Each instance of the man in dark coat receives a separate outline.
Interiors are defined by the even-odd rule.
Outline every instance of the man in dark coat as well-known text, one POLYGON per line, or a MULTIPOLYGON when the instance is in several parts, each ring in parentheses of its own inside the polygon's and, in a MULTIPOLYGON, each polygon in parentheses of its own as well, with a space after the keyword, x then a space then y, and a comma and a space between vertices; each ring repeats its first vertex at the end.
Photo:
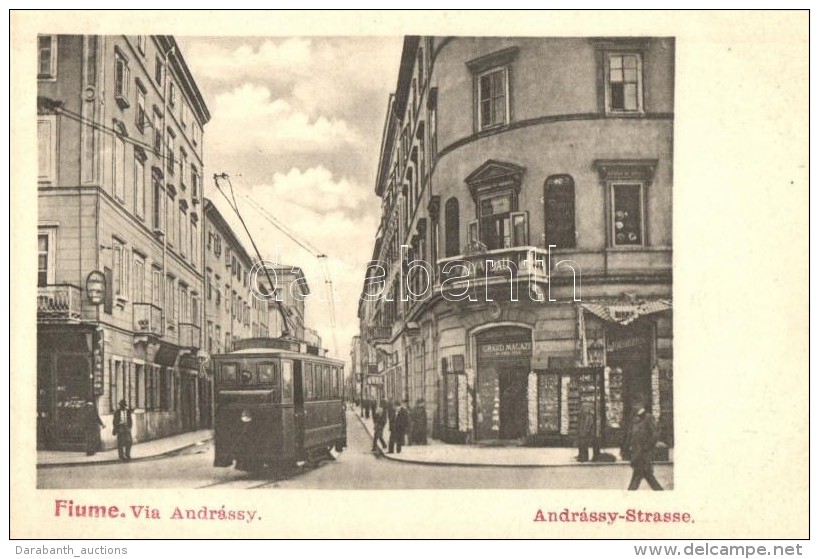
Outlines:
POLYGON ((381 404, 379 403, 376 409, 373 413, 373 433, 372 450, 373 452, 377 451, 377 444, 379 441, 382 447, 386 449, 387 445, 384 440, 383 433, 387 420, 386 413, 381 404))
POLYGON ((662 487, 655 477, 653 471, 653 456, 658 437, 656 424, 652 415, 648 413, 643 402, 639 400, 633 404, 634 415, 630 426, 628 438, 628 446, 633 474, 627 490, 635 490, 639 488, 641 482, 644 478, 653 490, 662 490, 662 487))
POLYGON ((388 426, 390 432, 388 453, 393 453, 395 449, 396 441, 395 421, 399 405, 397 401, 393 402, 388 399, 386 411, 388 426))
POLYGON ((593 405, 587 402, 582 404, 579 420, 577 437, 578 449, 578 462, 589 462, 589 447, 594 445, 595 423, 593 405))
POLYGON ((411 444, 427 444, 427 415, 424 400, 419 398, 416 405, 413 409, 411 415, 411 431, 410 440, 411 444))
POLYGON ((397 453, 400 453, 404 442, 404 438, 407 434, 410 421, 407 402, 400 402, 400 406, 396 412, 390 443, 391 445, 390 452, 392 452, 392 446, 394 442, 397 453))
POLYGON ((125 400, 120 400, 118 408, 114 414, 114 424, 113 431, 117 438, 118 453, 121 460, 127 461, 131 459, 131 455, 132 437, 131 433, 132 423, 132 414, 125 400))
POLYGON ((85 414, 86 453, 89 457, 93 455, 99 450, 101 443, 100 430, 104 425, 93 402, 90 400, 86 403, 85 414))

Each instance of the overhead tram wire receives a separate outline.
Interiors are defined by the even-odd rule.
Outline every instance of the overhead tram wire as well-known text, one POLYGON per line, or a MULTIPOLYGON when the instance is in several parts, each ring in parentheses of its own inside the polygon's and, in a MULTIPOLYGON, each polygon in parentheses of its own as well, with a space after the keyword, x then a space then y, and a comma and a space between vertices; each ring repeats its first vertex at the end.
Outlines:
MULTIPOLYGON (((229 175, 224 172, 220 174, 214 174, 214 181, 217 188, 226 200, 231 208, 236 214, 243 226, 245 231, 249 238, 259 261, 263 261, 261 254, 238 208, 229 175), (226 180, 230 188, 231 198, 228 197, 219 183, 219 179, 226 180)), ((282 338, 288 338, 293 336, 293 330, 288 316, 280 301, 274 295, 273 300, 282 318, 282 338)), ((263 266, 271 291, 275 291, 275 284, 270 276, 269 271, 266 266, 263 266)))
POLYGON ((274 216, 257 202, 247 195, 243 198, 269 222, 299 246, 311 254, 319 260, 326 287, 328 291, 328 305, 329 309, 334 348, 337 354, 339 352, 336 329, 336 313, 334 295, 334 286, 329 274, 327 267, 327 255, 318 249, 308 241, 299 238, 286 227, 274 216))

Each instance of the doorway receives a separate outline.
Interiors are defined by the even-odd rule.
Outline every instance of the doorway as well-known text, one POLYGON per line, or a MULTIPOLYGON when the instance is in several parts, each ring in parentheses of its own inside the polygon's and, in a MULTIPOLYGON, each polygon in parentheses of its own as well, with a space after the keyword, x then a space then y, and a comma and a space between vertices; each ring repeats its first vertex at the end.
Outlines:
POLYGON ((527 405, 528 369, 521 367, 504 367, 499 369, 498 375, 499 391, 499 439, 517 439, 525 436, 527 428, 527 405))

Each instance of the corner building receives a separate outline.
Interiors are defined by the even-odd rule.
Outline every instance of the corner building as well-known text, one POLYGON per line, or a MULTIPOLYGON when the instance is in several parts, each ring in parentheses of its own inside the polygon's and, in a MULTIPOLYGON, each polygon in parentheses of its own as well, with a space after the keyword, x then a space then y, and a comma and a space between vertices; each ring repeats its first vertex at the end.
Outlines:
POLYGON ((432 436, 449 442, 510 441, 514 443, 573 446, 580 407, 586 402, 594 406, 601 445, 619 446, 634 398, 642 398, 661 426, 663 440, 673 445, 672 196, 674 74, 673 38, 512 38, 406 37, 395 94, 389 100, 375 189, 382 202, 382 216, 359 308, 360 336, 383 379, 386 398, 426 401, 432 436), (416 261, 429 263, 421 273, 416 261))

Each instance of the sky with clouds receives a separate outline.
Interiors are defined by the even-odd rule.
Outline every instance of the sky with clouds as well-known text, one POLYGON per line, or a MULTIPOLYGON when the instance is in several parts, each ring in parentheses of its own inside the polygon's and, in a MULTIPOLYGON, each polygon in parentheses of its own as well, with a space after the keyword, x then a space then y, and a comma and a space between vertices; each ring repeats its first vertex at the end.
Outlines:
POLYGON ((175 37, 213 117, 204 132, 204 158, 207 194, 246 242, 240 223, 213 184, 213 174, 230 174, 240 210, 264 258, 302 267, 312 292, 306 308, 307 325, 318 330, 325 347, 338 358, 349 360, 350 340, 359 331, 356 313, 365 265, 370 258, 380 213, 380 201, 374 194, 375 175, 388 97, 395 87, 403 37, 315 37, 271 38, 175 37), (336 328, 331 327, 329 292, 321 260, 288 238, 254 207, 257 203, 305 244, 324 253, 335 296, 336 328))

